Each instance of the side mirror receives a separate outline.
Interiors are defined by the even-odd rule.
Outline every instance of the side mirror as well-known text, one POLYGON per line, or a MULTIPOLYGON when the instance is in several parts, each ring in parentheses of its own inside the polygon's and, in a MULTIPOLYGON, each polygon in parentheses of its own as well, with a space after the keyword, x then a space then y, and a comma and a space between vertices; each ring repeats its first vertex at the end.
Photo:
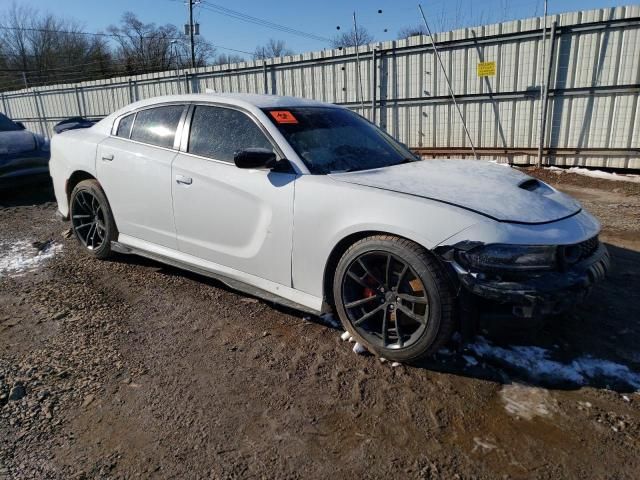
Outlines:
POLYGON ((25 130, 26 129, 25 125, 21 122, 14 122, 21 130, 25 130))
POLYGON ((276 165, 276 154, 270 150, 262 148, 248 148, 234 152, 234 159, 235 165, 239 168, 249 169, 264 168, 270 168, 276 165))

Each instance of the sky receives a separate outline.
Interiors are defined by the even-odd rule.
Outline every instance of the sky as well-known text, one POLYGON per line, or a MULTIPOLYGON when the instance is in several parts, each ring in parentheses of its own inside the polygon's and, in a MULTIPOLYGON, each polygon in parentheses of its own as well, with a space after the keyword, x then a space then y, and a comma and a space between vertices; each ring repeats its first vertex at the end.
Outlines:
MULTIPOLYGON (((282 40, 296 53, 319 50, 330 47, 327 41, 299 36, 244 22, 211 11, 207 3, 215 4, 324 38, 331 38, 338 33, 337 26, 346 31, 351 25, 354 10, 360 24, 369 30, 376 40, 396 39, 399 28, 420 23, 417 8, 418 0, 294 0, 204 0, 195 10, 196 19, 200 26, 200 34, 213 44, 219 46, 216 53, 238 53, 221 47, 250 52, 271 38, 282 40)), ((171 23, 180 26, 188 21, 188 11, 184 0, 0 0, 0 16, 14 3, 29 5, 37 10, 80 21, 87 32, 98 32, 113 24, 117 24, 125 11, 133 11, 143 22, 161 24, 171 23)), ((433 30, 437 31, 542 15, 544 0, 439 0, 431 1, 423 0, 422 5, 433 30)), ((634 4, 634 1, 580 0, 549 0, 549 13, 555 13, 634 4)))

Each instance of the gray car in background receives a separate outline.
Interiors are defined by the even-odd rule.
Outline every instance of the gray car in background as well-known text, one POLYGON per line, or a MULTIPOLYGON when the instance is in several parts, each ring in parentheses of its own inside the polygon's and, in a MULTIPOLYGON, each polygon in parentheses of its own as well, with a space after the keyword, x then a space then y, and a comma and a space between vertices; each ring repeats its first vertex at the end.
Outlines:
POLYGON ((42 136, 29 131, 19 122, 15 122, 0 113, 0 189, 8 189, 49 179, 49 159, 50 155, 49 140, 42 136))

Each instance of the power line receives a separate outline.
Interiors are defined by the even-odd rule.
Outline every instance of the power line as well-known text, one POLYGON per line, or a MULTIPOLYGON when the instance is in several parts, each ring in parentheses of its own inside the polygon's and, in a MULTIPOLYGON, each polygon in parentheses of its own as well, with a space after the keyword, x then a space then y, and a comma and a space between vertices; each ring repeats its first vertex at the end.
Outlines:
MULTIPOLYGON (((111 33, 95 32, 70 31, 21 27, 12 27, 0 26, 0 30, 23 31, 29 31, 49 33, 80 35, 105 37, 118 38, 129 38, 125 35, 111 33)), ((252 55, 254 53, 216 44, 211 44, 213 47, 225 50, 252 55)), ((161 38, 167 40, 180 40, 185 41, 185 36, 177 37, 151 36, 142 36, 143 39, 156 39, 161 38)), ((34 55, 25 55, 28 56, 36 56, 34 55)), ((8 56, 5 54, 1 56, 8 56)))
POLYGON ((199 7, 208 11, 220 14, 238 20, 254 24, 286 33, 318 41, 327 42, 332 42, 329 38, 295 29, 284 25, 279 24, 263 19, 239 12, 211 2, 203 1, 199 7))

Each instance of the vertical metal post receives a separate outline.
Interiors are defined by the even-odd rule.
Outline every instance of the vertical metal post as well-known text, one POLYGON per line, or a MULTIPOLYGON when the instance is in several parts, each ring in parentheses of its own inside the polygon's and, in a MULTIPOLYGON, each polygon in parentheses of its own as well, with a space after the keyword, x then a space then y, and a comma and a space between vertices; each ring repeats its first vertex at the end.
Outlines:
POLYGON ((40 107, 38 99, 39 99, 39 92, 34 89, 33 92, 33 97, 36 110, 36 113, 38 117, 41 134, 44 136, 49 137, 45 130, 43 119, 43 112, 40 107))
POLYGON ((376 70, 377 66, 376 57, 376 48, 374 47, 371 57, 371 67, 370 71, 371 83, 370 87, 371 89, 371 122, 374 123, 376 122, 376 108, 377 86, 377 79, 376 70))
POLYGON ((554 21, 551 26, 550 41, 550 48, 549 57, 546 67, 544 88, 542 96, 542 115, 540 129, 540 136, 538 148, 538 154, 537 165, 539 168, 542 164, 542 159, 546 137, 547 123, 548 101, 548 96, 551 79, 551 72, 553 63, 556 26, 556 22, 554 21))
POLYGON ((82 116, 81 117, 85 114, 83 114, 82 105, 80 99, 79 88, 76 84, 76 86, 74 86, 76 100, 77 106, 78 116, 82 116))
POLYGON ((134 92, 133 82, 131 78, 129 78, 128 81, 129 102, 129 103, 133 103, 135 101, 135 97, 134 92))
POLYGON ((269 93, 268 86, 268 76, 266 59, 263 59, 263 82, 264 94, 268 94, 269 93))
POLYGON ((3 113, 7 116, 9 116, 7 108, 6 100, 5 95, 4 93, 0 93, 0 97, 2 101, 3 113))
MULTIPOLYGON (((539 139, 538 154, 536 164, 537 168, 541 167, 542 161, 542 147, 544 140, 544 133, 542 132, 544 119, 543 116, 544 103, 545 101, 543 92, 544 88, 544 70, 541 71, 540 94, 540 120, 539 118, 540 124, 539 139)), ((545 66, 546 42, 546 36, 547 24, 546 24, 548 8, 548 1, 544 0, 544 7, 542 35, 542 43, 541 64, 545 66)))
POLYGON ((448 86, 449 92, 452 98, 454 105, 457 110, 462 122, 463 127, 472 149, 474 157, 478 159, 474 144, 465 122, 465 120, 461 110, 457 102, 448 76, 435 43, 432 33, 421 5, 419 3, 418 7, 422 17, 433 47, 434 52, 441 68, 448 86))
POLYGON ((23 71, 22 74, 22 76, 25 88, 29 88, 26 75, 26 72, 23 71))
POLYGON ((355 10, 353 13, 353 17, 354 33, 356 45, 356 59, 357 67, 356 69, 357 81, 359 89, 359 94, 362 111, 363 116, 364 114, 364 106, 363 87, 362 83, 360 65, 359 46, 360 46, 358 34, 356 15, 355 10))

